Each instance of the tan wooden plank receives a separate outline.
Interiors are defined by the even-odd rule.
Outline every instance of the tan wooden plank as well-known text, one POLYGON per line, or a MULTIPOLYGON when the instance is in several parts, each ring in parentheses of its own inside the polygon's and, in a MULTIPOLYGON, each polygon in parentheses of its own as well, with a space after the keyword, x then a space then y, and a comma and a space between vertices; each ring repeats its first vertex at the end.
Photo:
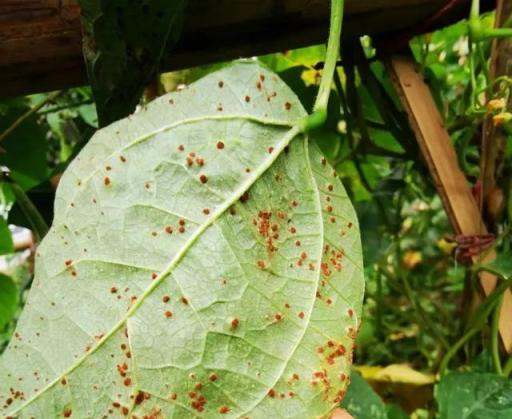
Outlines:
MULTIPOLYGON (((396 55, 390 58, 388 65, 392 78, 406 112, 415 135, 438 192, 442 200, 450 221, 457 233, 466 235, 481 234, 487 233, 478 205, 472 194, 466 178, 459 166, 457 156, 449 135, 445 127, 441 116, 436 106, 429 88, 417 70, 411 57, 396 55)), ((501 310, 500 325, 500 333, 507 352, 512 352, 512 323, 510 313, 512 313, 512 294, 509 290, 505 295, 501 310)), ((485 295, 489 295, 496 286, 496 277, 488 273, 481 273, 480 282, 485 295)), ((495 253, 489 252, 484 259, 489 261, 495 258, 495 253)))

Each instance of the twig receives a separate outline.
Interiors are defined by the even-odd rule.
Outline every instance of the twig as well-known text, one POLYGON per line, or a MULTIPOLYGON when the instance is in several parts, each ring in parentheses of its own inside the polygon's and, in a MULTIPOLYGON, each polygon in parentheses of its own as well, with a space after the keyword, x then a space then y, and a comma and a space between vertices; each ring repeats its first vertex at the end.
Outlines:
POLYGON ((28 118, 39 110, 47 104, 51 102, 56 99, 59 95, 63 93, 63 91, 58 91, 50 94, 42 101, 38 104, 26 112, 17 119, 15 120, 13 124, 8 127, 5 131, 0 134, 0 143, 19 126, 28 118))

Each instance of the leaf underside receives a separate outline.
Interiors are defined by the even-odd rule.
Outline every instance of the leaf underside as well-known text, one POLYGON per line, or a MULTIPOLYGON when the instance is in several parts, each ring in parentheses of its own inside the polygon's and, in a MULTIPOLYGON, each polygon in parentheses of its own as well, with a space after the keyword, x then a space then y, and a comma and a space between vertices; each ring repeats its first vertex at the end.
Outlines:
POLYGON ((356 217, 345 190, 315 145, 295 127, 306 114, 297 98, 278 77, 254 63, 239 63, 212 74, 183 90, 154 100, 147 108, 98 132, 66 171, 57 192, 54 224, 38 250, 34 283, 15 336, 0 361, 0 413, 4 416, 27 418, 69 417, 88 418, 132 417, 175 418, 193 417, 308 418, 326 416, 340 401, 347 386, 355 335, 359 324, 364 283, 360 239, 356 217))

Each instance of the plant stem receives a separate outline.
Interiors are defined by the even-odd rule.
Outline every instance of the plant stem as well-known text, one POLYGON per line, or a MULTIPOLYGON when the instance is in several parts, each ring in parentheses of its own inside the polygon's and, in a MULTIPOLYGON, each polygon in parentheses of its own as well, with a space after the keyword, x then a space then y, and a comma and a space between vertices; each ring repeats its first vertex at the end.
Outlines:
POLYGON ((35 236, 37 242, 40 242, 45 235, 46 235, 48 231, 48 227, 45 221, 35 206, 30 199, 19 185, 12 182, 10 183, 17 202, 24 215, 25 215, 31 226, 35 236))
POLYGON ((505 377, 509 377, 512 372, 512 356, 510 356, 503 369, 503 374, 505 377))
POLYGON ((480 330, 475 328, 467 331, 448 351, 444 357, 442 361, 439 369, 439 373, 442 378, 445 375, 449 362, 462 346, 474 335, 480 330))
POLYGON ((492 318, 490 338, 490 347, 491 351, 492 359, 496 373, 500 375, 503 375, 499 351, 499 323, 503 296, 502 296, 494 311, 492 318))
POLYGON ((0 135, 0 142, 1 142, 29 117, 39 111, 42 107, 56 99, 59 95, 63 93, 63 91, 58 91, 50 94, 42 101, 19 117, 16 121, 3 132, 0 135))
POLYGON ((306 131, 323 125, 327 118, 327 107, 332 85, 334 73, 339 53, 340 41, 342 31, 342 27, 344 4, 344 0, 332 0, 331 6, 330 27, 324 68, 318 94, 313 109, 313 114, 309 115, 304 121, 303 130, 306 131))

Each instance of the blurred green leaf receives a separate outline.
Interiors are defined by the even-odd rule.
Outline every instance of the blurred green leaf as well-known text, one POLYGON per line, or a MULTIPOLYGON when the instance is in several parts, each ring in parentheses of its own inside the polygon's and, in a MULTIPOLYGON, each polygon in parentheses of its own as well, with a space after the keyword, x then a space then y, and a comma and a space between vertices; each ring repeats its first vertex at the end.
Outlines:
POLYGON ((0 216, 0 255, 10 254, 14 252, 14 246, 11 232, 5 219, 0 216))
MULTIPOLYGON (((37 115, 33 114, 25 120, 1 142, 0 146, 4 151, 0 153, 0 164, 8 167, 10 171, 12 179, 21 186, 24 190, 28 190, 44 181, 48 177, 49 171, 48 165, 46 157, 47 153, 47 147, 46 132, 43 126, 37 123, 37 115)), ((0 104, 0 133, 12 125, 16 120, 27 112, 30 108, 25 99, 15 99, 6 101, 0 104)))
POLYGON ((466 372, 462 373, 452 373, 443 378, 436 388, 436 396, 439 407, 439 419, 510 419, 512 416, 512 380, 493 374, 473 373, 466 372))
POLYGON ((164 51, 168 50, 177 40, 181 31, 184 8, 187 0, 178 0, 170 2, 163 0, 154 0, 150 2, 135 2, 128 0, 109 2, 97 0, 80 0, 83 22, 83 49, 90 83, 92 86, 97 107, 99 124, 104 126, 133 112, 145 87, 155 76, 164 51))
POLYGON ((478 268, 479 269, 487 271, 499 276, 504 279, 507 280, 512 278, 512 252, 507 252, 505 253, 498 253, 495 259, 491 262, 479 265, 478 268))
POLYGON ((388 417, 385 404, 383 401, 366 381, 357 373, 353 372, 351 376, 351 382, 345 397, 342 402, 342 407, 346 409, 355 419, 387 419, 388 417))
POLYGON ((0 274, 0 331, 2 331, 11 320, 16 311, 18 304, 19 293, 17 287, 11 278, 5 275, 0 274))

